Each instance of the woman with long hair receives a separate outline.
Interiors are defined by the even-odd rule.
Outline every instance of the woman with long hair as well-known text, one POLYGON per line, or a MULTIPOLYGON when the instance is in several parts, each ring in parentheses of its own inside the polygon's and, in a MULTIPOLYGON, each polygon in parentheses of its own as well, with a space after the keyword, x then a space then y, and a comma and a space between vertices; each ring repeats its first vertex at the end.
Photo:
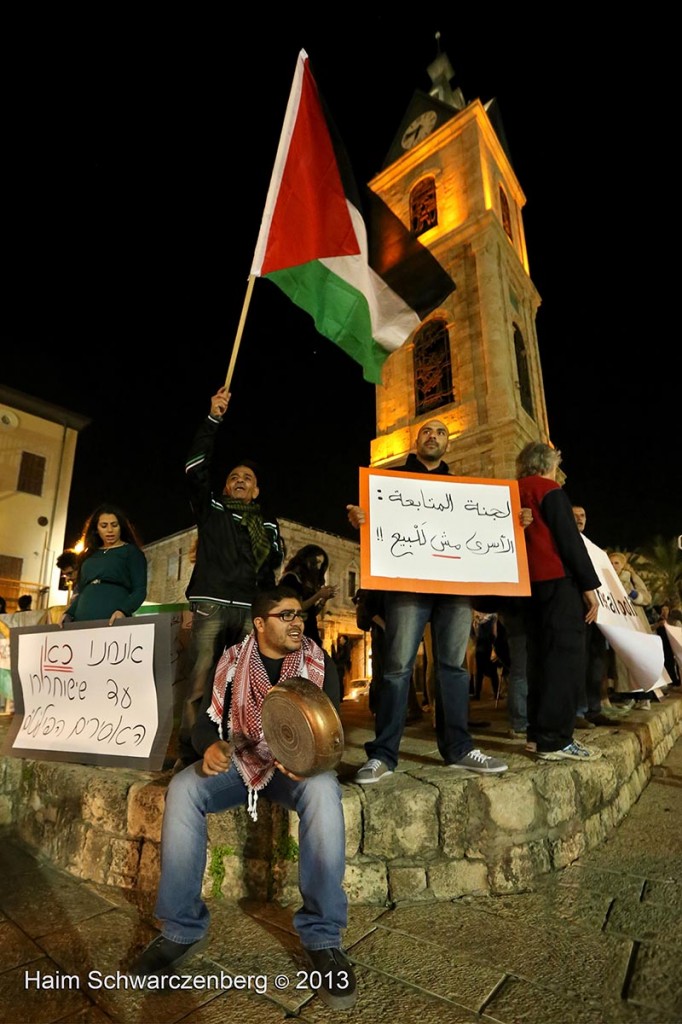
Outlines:
POLYGON ((107 619, 111 626, 116 620, 133 614, 145 600, 147 587, 147 563, 134 527, 123 510, 110 503, 103 503, 91 514, 83 530, 83 549, 79 562, 77 594, 65 613, 65 621, 87 621, 107 619))
POLYGON ((324 583, 328 564, 328 557, 323 548, 310 544, 303 547, 289 560, 279 581, 279 585, 287 587, 296 592, 301 602, 303 611, 307 613, 304 629, 304 634, 321 646, 321 641, 317 619, 327 601, 336 594, 336 587, 324 583))

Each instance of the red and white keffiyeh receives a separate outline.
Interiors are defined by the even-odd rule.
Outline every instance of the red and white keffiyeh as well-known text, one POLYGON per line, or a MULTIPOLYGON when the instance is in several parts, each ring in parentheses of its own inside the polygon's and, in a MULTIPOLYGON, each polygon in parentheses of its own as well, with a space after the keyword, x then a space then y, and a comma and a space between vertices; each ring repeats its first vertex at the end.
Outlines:
MULTIPOLYGON (((231 701, 228 722, 228 737, 233 746, 232 759, 248 789, 248 810, 254 821, 258 819, 256 809, 258 794, 270 781, 275 771, 274 757, 263 736, 262 721, 262 705, 271 685, 253 632, 242 643, 225 650, 216 668, 212 699, 208 712, 209 716, 218 726, 221 738, 225 738, 222 727, 225 695, 227 684, 232 683, 231 701)), ((324 654, 319 646, 304 635, 301 649, 286 655, 283 661, 279 681, 299 677, 305 678, 321 688, 324 682, 324 654)))

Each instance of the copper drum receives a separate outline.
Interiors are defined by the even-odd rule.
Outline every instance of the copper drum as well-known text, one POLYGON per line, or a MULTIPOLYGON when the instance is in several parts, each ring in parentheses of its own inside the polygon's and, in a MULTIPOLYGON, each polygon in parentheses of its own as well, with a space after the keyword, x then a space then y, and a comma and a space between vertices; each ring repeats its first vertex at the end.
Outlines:
POLYGON ((338 713, 326 693, 319 687, 304 678, 292 678, 279 683, 270 690, 266 696, 262 707, 262 723, 265 740, 276 759, 289 771, 304 778, 334 769, 341 759, 344 748, 343 728, 338 713))

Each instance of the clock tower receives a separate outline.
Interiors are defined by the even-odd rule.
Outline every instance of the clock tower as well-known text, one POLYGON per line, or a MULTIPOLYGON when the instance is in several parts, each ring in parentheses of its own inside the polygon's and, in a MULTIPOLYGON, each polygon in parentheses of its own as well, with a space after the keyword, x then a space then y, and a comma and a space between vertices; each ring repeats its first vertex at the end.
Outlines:
POLYGON ((414 442, 417 426, 431 417, 445 421, 452 441, 446 458, 454 475, 507 478, 515 476, 515 456, 528 441, 549 438, 535 321, 540 299, 530 277, 522 217, 525 198, 510 162, 496 103, 466 102, 461 92, 450 85, 454 72, 446 55, 440 52, 428 70, 432 83, 431 93, 415 92, 388 153, 383 170, 368 184, 433 253, 455 282, 456 290, 384 364, 382 384, 377 387, 377 436, 371 445, 371 465, 387 467, 404 459, 414 442))

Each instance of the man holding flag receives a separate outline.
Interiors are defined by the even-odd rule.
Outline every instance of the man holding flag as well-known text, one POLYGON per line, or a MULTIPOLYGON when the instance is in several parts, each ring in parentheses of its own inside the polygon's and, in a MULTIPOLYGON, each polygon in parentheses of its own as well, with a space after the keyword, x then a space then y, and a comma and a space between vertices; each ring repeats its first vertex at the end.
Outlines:
POLYGON ((276 518, 264 514, 257 502, 259 488, 255 465, 247 460, 235 464, 228 474, 222 494, 214 493, 211 479, 216 438, 231 397, 223 386, 211 397, 209 414, 201 424, 193 440, 186 468, 192 506, 197 521, 198 543, 195 564, 186 592, 192 612, 192 628, 190 644, 190 677, 179 730, 177 771, 198 760, 190 735, 203 701, 210 696, 216 664, 224 649, 238 642, 251 630, 250 606, 257 592, 275 585, 274 573, 282 561, 283 547, 276 518))

